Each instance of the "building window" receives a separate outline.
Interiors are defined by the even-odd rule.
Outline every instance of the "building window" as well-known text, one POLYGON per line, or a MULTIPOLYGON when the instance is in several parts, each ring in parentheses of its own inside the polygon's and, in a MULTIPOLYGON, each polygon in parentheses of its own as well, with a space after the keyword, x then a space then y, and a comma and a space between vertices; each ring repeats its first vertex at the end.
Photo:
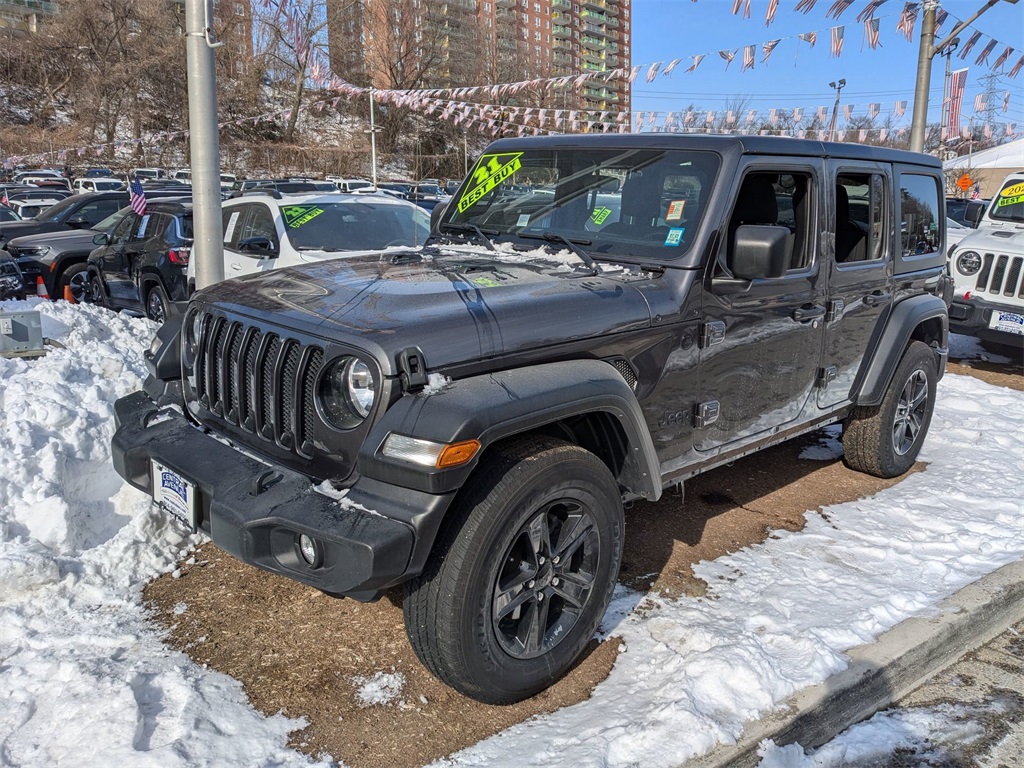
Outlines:
POLYGON ((234 3, 234 11, 237 16, 246 16, 245 6, 241 3, 234 3))
POLYGON ((536 41, 540 41, 541 37, 541 33, 539 31, 535 31, 534 34, 534 40, 536 41))

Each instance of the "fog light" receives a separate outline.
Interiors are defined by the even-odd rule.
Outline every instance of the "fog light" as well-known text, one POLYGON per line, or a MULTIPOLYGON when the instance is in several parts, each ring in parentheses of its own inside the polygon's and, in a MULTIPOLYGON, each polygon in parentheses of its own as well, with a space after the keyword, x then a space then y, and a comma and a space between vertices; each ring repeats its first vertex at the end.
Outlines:
POLYGON ((312 567, 317 567, 319 564, 319 552, 315 540, 311 537, 305 534, 300 534, 298 541, 300 555, 307 564, 312 567))

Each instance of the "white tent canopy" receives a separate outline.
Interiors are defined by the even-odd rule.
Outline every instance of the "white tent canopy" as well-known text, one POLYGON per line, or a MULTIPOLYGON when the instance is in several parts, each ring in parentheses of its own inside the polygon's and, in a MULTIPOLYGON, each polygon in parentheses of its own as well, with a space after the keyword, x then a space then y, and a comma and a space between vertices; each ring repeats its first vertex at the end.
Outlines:
POLYGON ((1024 138, 974 153, 969 156, 962 156, 943 162, 944 170, 958 169, 968 167, 975 169, 1002 169, 1006 171, 1024 169, 1024 138))

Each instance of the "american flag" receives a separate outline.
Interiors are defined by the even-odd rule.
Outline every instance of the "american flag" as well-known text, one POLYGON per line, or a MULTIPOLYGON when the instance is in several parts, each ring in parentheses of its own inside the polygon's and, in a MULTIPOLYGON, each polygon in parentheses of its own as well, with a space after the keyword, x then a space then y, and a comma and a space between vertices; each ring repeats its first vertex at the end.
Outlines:
POLYGON ((988 107, 987 98, 987 94, 983 93, 977 95, 974 104, 974 112, 981 112, 986 111, 988 107))
POLYGON ((876 18, 870 18, 865 20, 864 25, 865 36, 867 40, 868 46, 872 50, 877 49, 880 45, 880 35, 879 30, 880 24, 880 20, 876 18))
POLYGON ((798 107, 793 109, 792 115, 792 119, 794 123, 800 123, 803 118, 803 108, 798 107))
POLYGON ((798 39, 801 41, 806 42, 813 48, 816 42, 817 37, 816 32, 809 32, 805 33, 798 34, 798 39))
POLYGON ((894 105, 894 110, 893 114, 898 118, 903 117, 905 113, 908 104, 908 100, 897 100, 894 105))
POLYGON ((781 40, 781 39, 774 40, 763 43, 762 48, 763 55, 762 62, 766 64, 769 58, 781 40))
POLYGON ((851 121, 854 105, 843 105, 842 109, 844 118, 847 121, 851 121))
POLYGON ((753 69, 755 64, 755 45, 748 45, 744 47, 742 71, 749 69, 753 69))
POLYGON ((919 8, 919 4, 911 2, 906 2, 902 11, 896 27, 897 30, 903 33, 908 42, 912 40, 914 27, 918 13, 919 8))
POLYGON ((726 71, 730 65, 734 59, 737 52, 736 50, 731 51, 725 50, 720 50, 718 53, 722 59, 726 61, 726 71))
POLYGON ((832 18, 838 19, 843 12, 845 12, 854 1, 855 0, 836 0, 826 13, 827 18, 831 17, 832 18))
POLYGON ((827 107, 823 106, 818 106, 816 114, 816 120, 823 122, 827 119, 827 107))
POLYGON ((951 136, 960 129, 960 117, 965 86, 967 78, 968 69, 964 68, 951 73, 950 78, 950 94, 947 118, 947 126, 951 136))
POLYGON ((796 11, 802 12, 806 14, 810 12, 813 8, 817 1, 818 0, 799 0, 795 8, 796 11))
POLYGON ((768 6, 766 13, 766 27, 772 23, 778 10, 779 0, 770 0, 768 6))
POLYGON ((831 27, 831 56, 837 58, 841 56, 843 46, 844 34, 844 27, 842 26, 831 27))
POLYGON ((137 215, 141 216, 145 215, 146 209, 146 198, 143 186, 137 177, 131 183, 129 187, 130 195, 130 207, 137 215))
POLYGON ((878 8, 888 0, 870 0, 870 1, 856 18, 858 22, 862 22, 873 17, 878 8))
POLYGON ((1008 91, 1004 93, 1002 108, 1002 112, 1006 113, 1009 109, 1009 106, 1011 93, 1012 92, 1008 91))
POLYGON ((994 39, 990 39, 989 42, 979 55, 975 62, 976 65, 980 65, 987 64, 987 59, 991 54, 998 42, 994 39))
POLYGON ((975 31, 968 40, 964 47, 959 54, 959 59, 965 60, 970 52, 980 39, 983 34, 979 31, 975 31))
POLYGON ((992 67, 993 71, 1001 69, 1005 64, 1013 52, 1014 50, 1011 46, 1007 46, 1001 54, 997 58, 992 67))
MULTIPOLYGON (((733 0, 732 13, 735 15, 739 14, 742 6, 744 6, 744 0, 733 0)), ((745 0, 745 8, 743 8, 743 18, 750 18, 751 14, 751 0, 745 0)))
POLYGON ((873 120, 879 116, 880 110, 880 103, 870 103, 868 107, 868 111, 869 117, 873 120))
POLYGON ((948 12, 941 8, 937 10, 935 19, 934 34, 939 37, 940 30, 948 17, 948 12))
POLYGON ((1022 55, 1011 69, 1007 75, 1011 78, 1015 78, 1024 66, 1024 55, 1022 55))

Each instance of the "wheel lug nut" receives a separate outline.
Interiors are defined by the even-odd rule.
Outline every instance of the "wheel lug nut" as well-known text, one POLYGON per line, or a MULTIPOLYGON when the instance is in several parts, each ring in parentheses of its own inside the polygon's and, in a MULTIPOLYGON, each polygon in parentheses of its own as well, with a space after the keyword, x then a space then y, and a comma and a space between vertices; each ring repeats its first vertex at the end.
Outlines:
POLYGON ((552 587, 553 586, 558 586, 560 582, 561 581, 557 578, 553 578, 551 582, 552 587))
POLYGON ((556 565, 560 563, 560 557, 555 555, 552 559, 552 563, 556 565))
POLYGON ((536 598, 538 602, 540 602, 544 600, 544 593, 540 591, 539 590, 536 594, 536 598))
POLYGON ((541 555, 538 559, 538 563, 542 566, 545 562, 545 558, 542 556, 541 555))
POLYGON ((528 583, 528 588, 532 589, 535 585, 535 580, 530 580, 528 583))

